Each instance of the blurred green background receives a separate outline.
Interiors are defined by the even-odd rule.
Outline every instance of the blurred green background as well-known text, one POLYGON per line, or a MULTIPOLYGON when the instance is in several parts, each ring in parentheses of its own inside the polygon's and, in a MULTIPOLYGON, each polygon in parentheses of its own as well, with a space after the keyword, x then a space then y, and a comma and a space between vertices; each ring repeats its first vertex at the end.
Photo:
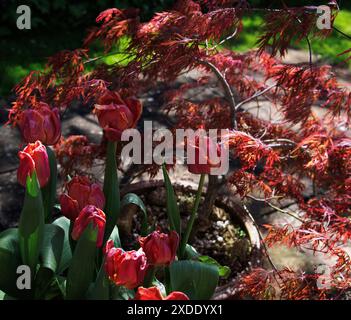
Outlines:
MULTIPOLYGON (((89 27, 94 25, 96 17, 102 10, 113 7, 123 8, 130 7, 140 8, 142 21, 146 21, 152 17, 154 13, 172 8, 174 0, 149 0, 145 1, 135 0, 57 0, 53 1, 41 0, 0 0, 0 97, 8 97, 13 86, 32 70, 43 68, 47 57, 63 49, 72 49, 80 47, 89 27), (18 30, 16 26, 16 7, 23 4, 30 6, 32 17, 32 30, 18 30)), ((337 54, 351 47, 351 42, 334 31, 331 37, 324 41, 312 41, 313 52, 321 55, 330 63, 341 63, 346 57, 337 57, 337 54)), ((263 19, 262 14, 254 13, 244 17, 244 31, 239 38, 227 44, 234 50, 244 51, 255 47, 263 19)), ((342 10, 336 21, 336 26, 347 34, 351 34, 351 1, 339 1, 342 10)), ((257 7, 281 7, 282 0, 270 1, 250 0, 250 5, 257 7)), ((296 6, 313 4, 317 5, 325 3, 325 1, 296 1, 284 1, 289 6, 296 6)), ((297 47, 307 49, 307 44, 303 42, 297 47)))

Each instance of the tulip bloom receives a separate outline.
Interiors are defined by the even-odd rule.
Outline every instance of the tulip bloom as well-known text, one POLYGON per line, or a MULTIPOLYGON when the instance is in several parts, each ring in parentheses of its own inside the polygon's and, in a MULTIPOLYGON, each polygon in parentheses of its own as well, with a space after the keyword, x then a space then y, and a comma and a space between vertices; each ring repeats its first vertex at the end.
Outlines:
POLYGON ((18 181, 21 185, 25 187, 26 183, 27 177, 32 175, 35 169, 40 187, 44 187, 48 182, 50 177, 50 170, 48 157, 47 153, 46 148, 39 140, 34 143, 30 143, 21 151, 18 154, 20 161, 19 167, 17 173, 17 177, 18 181))
POLYGON ((145 287, 139 287, 134 299, 137 300, 189 300, 188 296, 183 293, 178 291, 174 291, 169 294, 168 296, 164 297, 162 295, 160 291, 157 287, 143 288, 145 287))
POLYGON ((188 157, 188 168, 189 172, 196 174, 211 174, 211 168, 219 168, 221 164, 219 159, 221 154, 220 146, 208 137, 206 136, 195 136, 195 145, 189 145, 191 151, 194 152, 195 158, 190 160, 194 163, 190 163, 189 154, 188 157), (200 148, 205 148, 201 150, 200 148))
POLYGON ((99 184, 91 182, 87 177, 83 176, 76 176, 67 184, 67 194, 62 194, 60 198, 61 210, 62 214, 68 218, 73 221, 77 218, 80 212, 85 206, 89 205, 93 205, 99 209, 103 209, 105 205, 105 197, 101 188, 99 184))
POLYGON ((169 234, 165 234, 158 231, 154 231, 154 232, 145 237, 139 238, 139 242, 145 254, 150 265, 155 265, 159 266, 164 265, 169 265, 175 258, 176 253, 179 243, 179 236, 175 231, 171 231, 169 234))
POLYGON ((100 126, 104 129, 105 134, 108 140, 112 141, 116 141, 120 140, 123 131, 130 128, 134 128, 141 115, 142 111, 142 106, 139 100, 134 98, 130 98, 122 99, 118 93, 109 91, 99 99, 94 111, 97 115, 100 126))
POLYGON ((25 142, 30 143, 40 140, 43 144, 48 145, 52 145, 56 144, 59 140, 61 136, 61 127, 58 109, 52 109, 45 103, 40 103, 40 108, 36 109, 28 109, 23 112, 20 116, 18 123, 21 133, 25 142))
POLYGON ((83 233, 87 226, 92 222, 94 227, 98 229, 97 241, 96 246, 101 247, 103 243, 103 239, 104 235, 106 221, 104 212, 98 208, 92 205, 88 205, 82 209, 74 223, 73 229, 71 235, 74 240, 78 240, 83 233))
POLYGON ((113 241, 109 240, 106 245, 105 254, 106 254, 105 261, 105 269, 106 273, 111 281, 120 286, 124 286, 129 289, 135 288, 142 284, 147 270, 147 260, 144 252, 140 249, 137 251, 134 250, 130 251, 124 251, 120 248, 113 247, 113 241))

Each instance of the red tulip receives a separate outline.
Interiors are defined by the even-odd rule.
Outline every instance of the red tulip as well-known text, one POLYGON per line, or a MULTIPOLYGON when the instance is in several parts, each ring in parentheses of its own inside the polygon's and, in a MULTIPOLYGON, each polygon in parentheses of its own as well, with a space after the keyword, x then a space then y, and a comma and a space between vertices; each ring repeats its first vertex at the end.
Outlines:
POLYGON ((147 263, 145 253, 140 249, 137 251, 134 250, 130 251, 124 251, 120 248, 113 247, 113 243, 110 239, 106 245, 106 249, 105 268, 107 274, 111 281, 120 286, 122 285, 129 289, 137 288, 143 281, 146 273, 147 267, 147 263))
POLYGON ((105 205, 105 197, 101 188, 98 183, 92 183, 87 177, 83 176, 76 176, 67 184, 67 194, 62 194, 60 198, 61 210, 62 214, 68 218, 73 221, 77 218, 80 212, 85 206, 89 205, 93 205, 100 209, 103 209, 105 205))
MULTIPOLYGON (((191 160, 195 160, 194 163, 188 163, 188 168, 189 172, 196 174, 211 174, 211 168, 219 168, 221 164, 220 161, 214 163, 211 158, 211 153, 213 157, 217 157, 215 158, 220 157, 221 151, 220 146, 208 137, 204 136, 195 136, 195 145, 190 145, 189 148, 191 148, 195 155, 195 159, 191 159, 191 160), (199 150, 205 145, 207 150, 199 150), (214 155, 213 153, 218 153, 214 155)), ((190 159, 188 158, 188 162, 190 159)))
POLYGON ((158 231, 155 231, 146 237, 139 238, 139 242, 147 258, 149 264, 154 265, 169 265, 173 261, 174 261, 179 242, 179 236, 175 231, 171 231, 169 234, 165 234, 158 231))
POLYGON ((61 127, 58 110, 58 108, 52 109, 44 102, 40 103, 40 108, 36 109, 28 109, 24 111, 21 115, 18 123, 21 132, 24 139, 27 143, 32 143, 39 139, 44 145, 53 145, 57 143, 61 136, 61 127))
POLYGON ((92 221, 93 227, 98 229, 97 241, 96 246, 101 247, 103 243, 103 239, 104 235, 106 221, 104 212, 98 208, 92 205, 88 205, 82 209, 74 223, 72 234, 72 238, 77 241, 83 233, 85 229, 92 221))
POLYGON ((139 287, 137 292, 135 296, 135 300, 189 300, 189 298, 183 293, 178 291, 174 291, 164 298, 161 293, 159 289, 156 287, 145 288, 143 287, 139 287))
POLYGON ((35 169, 39 181, 40 187, 44 187, 48 183, 50 176, 50 170, 48 157, 47 153, 46 148, 39 140, 34 143, 30 143, 21 151, 18 154, 20 161, 19 167, 17 173, 17 177, 18 181, 22 186, 26 186, 26 181, 28 174, 30 177, 35 169))
POLYGON ((141 115, 142 111, 142 106, 139 100, 134 98, 130 98, 122 99, 118 93, 109 91, 98 100, 98 104, 95 105, 95 112, 98 118, 98 120, 102 128, 104 129, 107 139, 112 141, 116 141, 120 140, 123 131, 130 128, 134 128, 141 115))

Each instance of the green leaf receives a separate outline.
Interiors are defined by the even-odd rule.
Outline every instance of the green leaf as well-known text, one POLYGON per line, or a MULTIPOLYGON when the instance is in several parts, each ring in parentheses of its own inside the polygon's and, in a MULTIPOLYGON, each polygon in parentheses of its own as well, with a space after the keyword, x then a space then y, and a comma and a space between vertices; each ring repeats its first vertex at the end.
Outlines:
POLYGON ((70 225, 70 220, 65 217, 60 217, 53 222, 53 225, 56 225, 60 227, 64 232, 64 238, 61 256, 59 267, 57 269, 57 274, 59 274, 66 270, 70 264, 72 257, 72 252, 69 239, 70 239, 70 231, 69 233, 70 225))
POLYGON ((44 211, 41 193, 36 173, 34 171, 31 177, 27 176, 27 184, 24 203, 20 218, 19 227, 19 245, 23 264, 28 265, 33 275, 35 274, 43 239, 44 219, 44 211))
POLYGON ((179 291, 183 292, 188 295, 189 299, 200 300, 207 300, 211 298, 217 286, 219 278, 218 270, 217 266, 205 264, 197 261, 189 261, 183 260, 173 262, 170 266, 170 277, 171 287, 172 291, 179 291))
POLYGON ((40 190, 40 188, 39 183, 36 183, 37 176, 35 171, 34 171, 31 177, 28 174, 26 181, 26 193, 27 193, 32 197, 34 198, 37 197, 40 190))
POLYGON ((122 211, 124 206, 132 204, 138 206, 141 210, 143 213, 143 218, 141 228, 141 236, 146 236, 148 232, 148 224, 147 213, 146 208, 143 202, 139 196, 133 193, 127 193, 123 198, 121 202, 121 209, 122 211))
POLYGON ((10 228, 0 233, 0 290, 4 292, 9 295, 17 297, 25 295, 27 290, 18 290, 16 285, 17 279, 19 275, 16 273, 18 266, 22 264, 19 249, 18 228, 10 228))
POLYGON ((49 161, 50 173, 50 178, 48 184, 44 187, 42 189, 43 202, 44 208, 44 212, 45 222, 47 223, 52 221, 52 210, 54 206, 56 197, 57 174, 57 164, 55 154, 53 150, 48 146, 46 148, 48 156, 49 161))
POLYGON ((174 191, 173 187, 169 178, 165 165, 162 166, 162 167, 165 185, 166 186, 167 198, 167 212, 171 230, 175 230, 178 234, 180 237, 181 233, 181 221, 180 216, 179 209, 174 191))
POLYGON ((132 290, 128 289, 123 286, 117 286, 113 283, 110 283, 110 293, 111 291, 110 299, 113 300, 130 300, 134 298, 135 297, 135 293, 134 290, 132 290))
POLYGON ((71 264, 68 270, 66 289, 66 299, 70 300, 81 299, 85 298, 88 289, 93 280, 95 268, 96 244, 98 230, 90 223, 86 228, 81 236, 78 241, 72 259, 71 264))
POLYGON ((2 291, 0 291, 0 301, 3 300, 17 300, 17 299, 9 295, 2 291))
POLYGON ((203 256, 199 254, 195 248, 190 245, 186 245, 185 255, 186 259, 191 260, 196 260, 206 264, 213 265, 217 267, 218 268, 219 276, 223 278, 228 278, 231 272, 230 268, 226 266, 223 266, 217 261, 213 258, 209 256, 203 256))
POLYGON ((121 247, 121 243, 119 233, 119 231, 117 226, 115 226, 110 236, 110 239, 113 240, 115 247, 119 248, 121 247))
POLYGON ((91 290, 88 295, 88 299, 95 300, 109 300, 110 294, 110 282, 105 272, 104 261, 103 261, 98 274, 95 282, 91 290))
POLYGON ((44 299, 45 294, 48 289, 49 289, 50 285, 52 282, 54 275, 53 271, 51 269, 44 267, 40 267, 37 273, 35 278, 34 289, 34 297, 36 300, 39 299, 44 299))
POLYGON ((61 260, 62 253, 63 249, 65 234, 64 230, 59 226, 55 224, 46 224, 44 227, 44 237, 43 244, 41 250, 41 266, 50 269, 54 273, 56 273, 59 267, 61 260))
POLYGON ((108 141, 107 150, 107 155, 103 189, 106 200, 104 211, 106 215, 106 225, 105 229, 104 242, 106 242, 114 228, 117 222, 117 220, 120 210, 120 196, 119 183, 117 171, 116 154, 116 142, 108 141))
POLYGON ((185 250, 185 258, 189 260, 196 260, 201 256, 194 247, 188 244, 187 243, 185 250))
POLYGON ((218 262, 216 260, 209 256, 199 256, 198 259, 199 261, 204 263, 210 265, 216 266, 218 269, 219 276, 226 279, 227 278, 228 278, 231 272, 231 269, 227 266, 223 266, 218 262))

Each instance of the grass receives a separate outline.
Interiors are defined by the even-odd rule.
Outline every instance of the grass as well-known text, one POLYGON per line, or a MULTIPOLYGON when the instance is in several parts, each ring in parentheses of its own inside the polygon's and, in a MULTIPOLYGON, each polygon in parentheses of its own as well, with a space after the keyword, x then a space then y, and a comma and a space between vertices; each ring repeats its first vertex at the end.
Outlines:
MULTIPOLYGON (((314 54, 320 55, 323 60, 327 63, 336 64, 342 64, 349 55, 338 56, 338 55, 351 47, 351 41, 334 30, 328 38, 322 40, 320 39, 310 39, 312 46, 312 50, 314 54)), ((228 42, 226 46, 228 48, 236 51, 243 52, 256 47, 257 41, 260 35, 260 31, 264 20, 262 14, 254 13, 250 16, 245 16, 243 19, 243 31, 240 35, 239 38, 228 42)), ((343 10, 338 15, 335 21, 335 26, 340 30, 349 35, 351 35, 351 11, 347 10, 343 10)), ((303 41, 293 46, 298 49, 308 50, 308 45, 306 41, 303 41)), ((351 67, 351 61, 347 63, 349 68, 351 67)))
MULTIPOLYGON (((69 34, 59 31, 54 34, 35 34, 29 33, 25 34, 21 37, 3 38, 0 41, 0 75, 0 96, 8 97, 13 86, 17 83, 32 70, 40 70, 44 68, 47 57, 63 49, 72 49, 80 47, 85 34, 85 30, 71 30, 69 34)), ((325 62, 335 64, 342 63, 349 55, 345 55, 340 57, 336 56, 351 47, 351 41, 335 31, 334 30, 330 37, 324 40, 316 39, 311 39, 313 53, 321 56, 325 62)), ((236 51, 243 52, 256 47, 256 43, 259 36, 263 21, 263 16, 258 13, 253 13, 243 18, 243 31, 237 39, 231 40, 226 43, 226 47, 236 51)), ((336 17, 335 26, 347 34, 351 34, 351 10, 344 10, 336 17)), ((124 59, 124 63, 131 61, 120 54, 112 54, 94 63, 103 63, 111 64, 124 59)), ((91 53, 91 57, 99 56, 103 54, 101 47, 95 47, 91 53)), ((306 41, 303 41, 294 47, 307 50, 308 48, 306 41)), ((122 40, 122 46, 126 45, 127 40, 122 40)), ((347 65, 351 68, 351 60, 347 65)), ((89 68, 93 68, 93 63, 89 68)))

